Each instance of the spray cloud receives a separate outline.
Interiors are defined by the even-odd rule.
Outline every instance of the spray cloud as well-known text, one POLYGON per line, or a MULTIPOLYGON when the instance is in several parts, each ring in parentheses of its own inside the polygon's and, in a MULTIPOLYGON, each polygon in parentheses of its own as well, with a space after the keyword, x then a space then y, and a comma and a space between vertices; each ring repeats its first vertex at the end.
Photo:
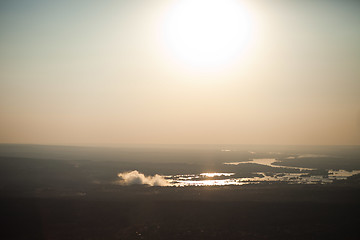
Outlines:
POLYGON ((169 185, 168 181, 163 177, 157 174, 154 176, 145 176, 144 174, 140 173, 136 170, 133 170, 135 171, 119 173, 118 176, 122 179, 122 183, 126 185, 144 184, 152 186, 165 186, 169 185))

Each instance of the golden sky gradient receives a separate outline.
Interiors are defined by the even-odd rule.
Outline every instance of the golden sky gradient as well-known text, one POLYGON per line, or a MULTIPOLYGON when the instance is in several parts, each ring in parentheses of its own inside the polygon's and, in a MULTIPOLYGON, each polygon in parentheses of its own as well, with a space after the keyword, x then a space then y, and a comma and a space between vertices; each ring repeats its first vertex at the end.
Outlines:
POLYGON ((186 12, 192 8, 191 4, 180 7, 181 1, 153 0, 111 1, 56 1, 35 0, 31 1, 0 1, 0 143, 58 144, 70 145, 168 144, 344 144, 359 145, 360 139, 360 2, 349 0, 340 1, 330 0, 305 1, 301 0, 248 1, 234 0, 222 1, 239 6, 238 15, 228 12, 227 6, 210 8, 206 1, 200 0, 190 15, 186 12), (232 35, 240 26, 244 28, 243 35, 234 41, 232 35), (241 25, 233 24, 241 20, 241 25), (187 40, 189 45, 181 45, 187 40))

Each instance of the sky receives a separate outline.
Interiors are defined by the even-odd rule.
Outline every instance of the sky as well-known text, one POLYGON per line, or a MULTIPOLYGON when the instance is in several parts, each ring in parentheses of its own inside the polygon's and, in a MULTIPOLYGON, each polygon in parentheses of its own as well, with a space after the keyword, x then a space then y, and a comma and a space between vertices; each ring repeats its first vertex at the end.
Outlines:
POLYGON ((0 5, 0 143, 10 143, 114 146, 124 144, 251 144, 360 145, 360 2, 355 0, 261 0, 245 1, 237 0, 211 1, 199 0, 195 5, 187 0, 143 0, 119 1, 21 0, 17 1, 1 0, 0 5))

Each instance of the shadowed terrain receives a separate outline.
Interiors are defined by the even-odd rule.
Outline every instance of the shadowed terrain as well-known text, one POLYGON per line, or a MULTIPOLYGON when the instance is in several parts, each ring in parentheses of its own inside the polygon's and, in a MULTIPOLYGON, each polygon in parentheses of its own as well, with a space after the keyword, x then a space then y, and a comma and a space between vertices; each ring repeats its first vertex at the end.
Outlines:
MULTIPOLYGON (((234 170, 238 176, 250 174, 254 171, 267 171, 275 173, 285 169, 248 163, 236 166, 228 166, 220 163, 230 161, 248 161, 252 153, 239 149, 228 155, 223 152, 219 152, 217 147, 197 149, 111 149, 106 153, 106 149, 63 147, 31 146, 14 145, 10 147, 2 147, 0 162, 0 201, 1 239, 246 239, 357 239, 360 209, 360 175, 355 175, 342 180, 336 180, 328 184, 289 184, 285 182, 268 182, 238 186, 178 187, 153 187, 146 185, 121 186, 117 173, 137 169, 143 173, 152 175, 157 174, 199 173, 207 170, 224 171, 234 170)), ((284 150, 280 153, 269 153, 267 149, 257 150, 258 158, 279 156, 281 163, 297 166, 297 161, 309 168, 307 157, 311 156, 314 162, 324 163, 313 175, 329 169, 327 165, 341 164, 332 159, 326 162, 325 154, 333 156, 333 152, 319 148, 315 150, 297 148, 297 156, 302 156, 300 151, 312 153, 296 159, 286 159, 293 153, 293 149, 284 150), (316 160, 315 153, 319 155, 316 160)), ((357 147, 350 151, 339 148, 336 153, 337 159, 342 159, 349 170, 357 170, 357 147)))

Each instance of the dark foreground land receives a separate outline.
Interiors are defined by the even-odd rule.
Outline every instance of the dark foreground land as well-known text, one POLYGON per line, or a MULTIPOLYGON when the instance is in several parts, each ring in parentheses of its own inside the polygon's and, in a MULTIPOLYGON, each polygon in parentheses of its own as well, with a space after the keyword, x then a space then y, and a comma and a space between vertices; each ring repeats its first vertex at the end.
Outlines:
POLYGON ((119 187, 115 190, 89 191, 88 195, 70 196, 21 196, 7 193, 2 195, 0 200, 1 212, 1 226, 0 239, 247 239, 359 239, 360 235, 359 223, 360 209, 360 185, 347 184, 329 185, 263 185, 228 187, 191 187, 185 188, 165 187, 147 187, 141 186, 119 187))
POLYGON ((224 162, 247 161, 252 158, 276 158, 291 166, 316 168, 312 175, 320 174, 325 177, 330 169, 360 170, 360 150, 359 146, 323 147, 272 147, 232 146, 232 152, 222 152, 220 147, 214 146, 202 148, 130 148, 112 149, 54 146, 20 145, 0 145, 0 240, 6 239, 82 240, 99 239, 109 240, 156 239, 176 240, 181 239, 232 239, 255 240, 270 239, 278 240, 305 239, 335 239, 339 240, 360 239, 360 174, 324 185, 294 185, 283 183, 265 183, 257 185, 212 187, 174 187, 120 186, 118 173, 135 170, 148 175, 198 174, 205 172, 233 172, 239 177, 246 177, 254 172, 266 172, 270 174, 289 171, 299 171, 259 165, 224 165, 224 162))

